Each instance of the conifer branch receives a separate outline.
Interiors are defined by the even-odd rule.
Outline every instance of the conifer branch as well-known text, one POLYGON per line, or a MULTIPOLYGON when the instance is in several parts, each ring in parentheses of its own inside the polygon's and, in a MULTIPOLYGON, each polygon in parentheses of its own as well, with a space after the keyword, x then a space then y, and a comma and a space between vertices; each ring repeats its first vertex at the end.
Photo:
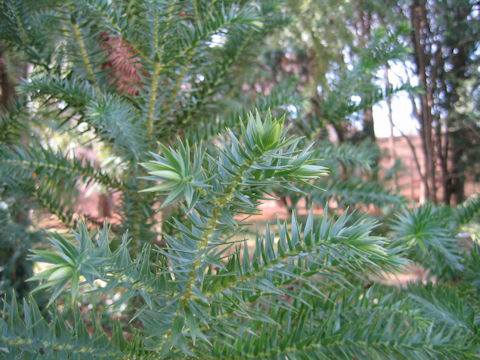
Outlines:
POLYGON ((154 48, 153 53, 154 61, 154 66, 151 83, 150 92, 149 108, 147 118, 147 133, 149 137, 154 137, 154 119, 156 107, 157 94, 158 82, 161 71, 163 67, 162 62, 163 56, 162 52, 165 46, 165 42, 167 38, 170 29, 175 3, 173 0, 169 7, 163 35, 162 36, 161 43, 162 41, 160 53, 158 45, 159 40, 158 36, 159 32, 159 21, 157 9, 156 7, 154 11, 153 38, 154 48))
POLYGON ((92 83, 92 85, 97 92, 100 93, 100 89, 97 80, 95 76, 94 71, 89 59, 88 53, 86 49, 84 41, 79 27, 77 23, 72 21, 70 22, 73 32, 74 38, 78 46, 80 54, 87 72, 88 77, 92 83))
POLYGON ((199 255, 192 265, 189 275, 189 280, 186 284, 184 293, 179 300, 184 302, 192 297, 192 287, 196 281, 195 269, 197 269, 203 262, 207 254, 206 250, 209 246, 209 240, 211 235, 213 235, 216 230, 218 217, 223 209, 233 197, 233 192, 240 188, 244 176, 255 162, 255 158, 247 160, 239 169, 237 174, 232 180, 232 184, 225 189, 220 197, 212 199, 211 204, 213 210, 210 219, 206 225, 198 247, 197 252, 199 255))
POLYGON ((21 167, 30 169, 35 168, 42 168, 56 170, 63 172, 67 174, 71 174, 78 175, 82 177, 90 178, 101 184, 105 185, 113 189, 125 192, 132 192, 121 183, 115 180, 100 172, 98 173, 89 171, 89 170, 80 168, 77 163, 72 166, 67 166, 55 163, 51 163, 42 161, 16 158, 2 158, 0 161, 2 163, 16 165, 21 167))
MULTIPOLYGON (((6 295, 0 313, 0 355, 10 358, 81 359, 317 359, 474 358, 478 356, 478 322, 476 318, 480 249, 475 245, 470 254, 461 250, 456 239, 460 227, 477 217, 480 207, 478 196, 454 208, 428 205, 399 213, 390 226, 379 226, 377 214, 327 215, 328 205, 321 216, 296 217, 293 209, 305 199, 306 207, 334 197, 340 209, 345 202, 362 208, 367 204, 402 204, 402 200, 380 186, 389 176, 380 175, 375 163, 380 154, 371 147, 305 143, 327 120, 334 125, 344 123, 345 117, 408 87, 379 89, 372 84, 375 62, 388 61, 398 45, 372 42, 366 55, 359 54, 352 70, 329 78, 315 116, 303 118, 299 112, 302 102, 296 80, 281 82, 267 97, 234 89, 240 60, 263 57, 256 46, 273 28, 284 24, 288 15, 282 0, 227 1, 205 0, 104 0, 60 1, 6 0, 0 6, 0 36, 8 51, 17 52, 34 68, 18 93, 20 106, 0 117, 0 137, 6 144, 0 148, 0 238, 18 245, 17 231, 4 230, 5 213, 11 223, 16 192, 33 199, 70 227, 74 222, 78 229, 67 236, 52 233, 49 246, 35 246, 29 261, 51 264, 30 280, 40 283, 33 291, 48 291, 49 301, 41 310, 28 298, 21 307, 6 295), (100 184, 120 195, 120 223, 110 237, 108 224, 95 233, 75 217, 78 185, 100 184), (75 132, 60 140, 92 141, 111 161, 106 169, 43 145, 60 132, 62 136, 72 128, 75 132), (272 232, 269 225, 261 234, 248 227, 247 218, 260 213, 260 202, 278 195, 291 197, 287 204, 293 215, 272 232), (382 275, 402 268, 409 258, 436 274, 435 284, 396 289, 378 284, 382 275), (110 326, 111 312, 99 312, 89 322, 80 301, 86 292, 100 303, 111 297, 113 310, 121 311, 120 322, 110 326), (290 114, 294 105, 298 128, 306 133, 305 139, 270 115, 290 114), (172 214, 162 214, 162 239, 158 243, 157 212, 172 207, 172 214), (247 113, 256 109, 266 117, 247 113), (180 134, 174 145, 172 130, 180 134)), ((0 295, 10 280, 0 265, 0 295)))
POLYGON ((26 44, 28 44, 29 43, 27 34, 26 33, 25 29, 19 16, 18 11, 16 8, 15 4, 12 2, 10 4, 12 10, 14 14, 15 20, 18 28, 20 32, 22 41, 26 44))
POLYGON ((152 77, 151 90, 149 104, 149 109, 147 117, 147 133, 149 137, 153 137, 153 128, 156 98, 156 93, 158 85, 158 79, 160 71, 161 66, 158 62, 154 65, 154 69, 152 77))
POLYGON ((250 30, 248 34, 242 43, 237 49, 233 57, 229 58, 227 63, 222 65, 221 71, 215 75, 215 78, 213 82, 209 87, 205 93, 198 100, 195 104, 195 108, 189 112, 188 117, 182 120, 183 124, 188 125, 193 117, 195 113, 208 98, 215 93, 217 87, 225 78, 228 72, 231 68, 236 62, 238 58, 245 48, 251 39, 254 32, 253 30, 250 30))
MULTIPOLYGON (((185 58, 182 70, 178 77, 169 99, 167 102, 167 106, 164 110, 164 118, 168 117, 170 110, 174 106, 176 98, 178 97, 179 91, 191 64, 192 59, 195 54, 195 50, 197 46, 201 43, 201 40, 206 40, 212 35, 216 33, 220 27, 219 23, 214 25, 217 25, 213 27, 208 31, 204 33, 202 37, 197 39, 188 47, 182 51, 179 58, 185 58)), ((234 63, 239 52, 243 50, 243 49, 246 44, 243 42, 238 51, 232 60, 230 65, 234 63)), ((231 19, 220 25, 225 28, 234 22, 231 19)), ((213 11, 213 7, 211 7, 209 13, 205 16, 208 20, 212 14, 210 11, 213 11)), ((220 75, 216 80, 217 80, 219 83, 222 77, 220 75)), ((222 69, 224 70, 223 75, 226 73, 227 69, 222 69)), ((194 0, 194 4, 196 3, 194 0)))
POLYGON ((42 206, 49 212, 54 215, 68 228, 72 227, 73 211, 65 211, 63 204, 55 203, 53 202, 51 197, 47 196, 39 191, 35 191, 33 194, 35 198, 39 203, 42 206))
POLYGON ((196 22, 200 22, 198 21, 200 20, 198 7, 197 0, 193 0, 194 17, 196 22))
POLYGON ((147 63, 151 64, 153 62, 151 58, 146 55, 136 43, 136 41, 131 40, 127 35, 127 34, 118 24, 115 19, 112 18, 102 7, 98 6, 96 2, 89 0, 88 2, 89 6, 93 8, 97 13, 101 15, 104 20, 108 23, 108 25, 120 34, 123 42, 125 42, 141 59, 147 63))
POLYGON ((209 13, 212 13, 215 5, 217 1, 218 0, 211 0, 209 6, 209 10, 208 8, 209 13))
POLYGON ((163 109, 164 116, 165 118, 169 116, 170 111, 176 102, 176 100, 179 94, 179 91, 187 74, 193 55, 194 57, 194 53, 192 50, 187 56, 185 60, 185 63, 175 83, 175 85, 169 98, 167 102, 168 105, 163 109))

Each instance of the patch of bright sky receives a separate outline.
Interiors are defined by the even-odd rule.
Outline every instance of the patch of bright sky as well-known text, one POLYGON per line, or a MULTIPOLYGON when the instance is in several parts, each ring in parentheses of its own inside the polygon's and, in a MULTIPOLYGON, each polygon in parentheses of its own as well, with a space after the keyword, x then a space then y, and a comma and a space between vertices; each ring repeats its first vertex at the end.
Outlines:
MULTIPOLYGON (((392 109, 394 128, 394 136, 400 136, 402 132, 405 134, 418 134, 418 123, 412 114, 412 105, 408 95, 406 92, 400 92, 392 97, 392 109)), ((382 101, 373 107, 374 127, 375 135, 378 137, 389 137, 391 132, 389 119, 388 108, 386 101, 382 101)), ((389 80, 391 85, 396 87, 407 81, 408 77, 412 80, 416 78, 411 74, 410 70, 406 68, 404 64, 395 63, 391 65, 389 72, 389 80)), ((379 75, 380 81, 385 82, 383 69, 379 75)), ((413 81, 412 81, 412 85, 416 85, 413 81)))
POLYGON ((218 47, 224 45, 227 39, 226 30, 227 29, 220 29, 220 30, 212 35, 211 36, 209 44, 210 47, 218 47))

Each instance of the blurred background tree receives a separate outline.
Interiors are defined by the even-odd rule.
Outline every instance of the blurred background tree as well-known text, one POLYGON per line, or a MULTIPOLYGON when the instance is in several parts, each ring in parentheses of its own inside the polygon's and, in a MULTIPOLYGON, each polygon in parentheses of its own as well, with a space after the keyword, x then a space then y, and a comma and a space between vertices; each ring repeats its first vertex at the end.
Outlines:
POLYGON ((413 51, 413 61, 415 65, 415 74, 423 91, 414 101, 414 111, 419 123, 425 161, 424 173, 426 178, 425 197, 436 202, 439 198, 436 188, 441 188, 443 195, 442 201, 448 204, 462 202, 465 198, 464 188, 466 171, 475 171, 477 175, 479 170, 472 166, 478 158, 478 146, 479 142, 478 121, 474 115, 478 110, 475 93, 478 93, 479 59, 478 51, 480 26, 478 21, 479 3, 471 0, 454 1, 437 1, 415 0, 410 3, 408 9, 403 7, 403 14, 410 17, 412 28, 411 44, 413 51), (441 171, 440 184, 437 184, 436 172, 439 167, 441 171))
MULTIPOLYGON (((402 134, 414 154, 415 166, 423 185, 421 200, 441 201, 447 204, 460 203, 465 199, 465 184, 467 173, 470 179, 478 179, 477 161, 479 136, 477 115, 478 111, 478 18, 479 4, 474 1, 405 1, 324 1, 287 1, 283 11, 295 19, 290 26, 270 37, 269 46, 261 54, 260 74, 253 75, 257 88, 265 93, 272 86, 287 79, 295 79, 295 90, 306 100, 302 109, 290 109, 298 115, 297 126, 311 138, 326 136, 326 129, 330 129, 330 136, 341 142, 368 139, 375 141, 373 105, 383 99, 388 101, 392 137, 402 126, 393 125, 391 102, 396 93, 411 99, 412 114, 400 122, 416 122, 420 141, 419 147, 406 134, 402 134), (391 80, 399 70, 406 75, 392 87, 391 80)), ((395 145, 390 145, 391 156, 395 157, 395 145)), ((375 119, 387 126, 387 119, 375 119)))

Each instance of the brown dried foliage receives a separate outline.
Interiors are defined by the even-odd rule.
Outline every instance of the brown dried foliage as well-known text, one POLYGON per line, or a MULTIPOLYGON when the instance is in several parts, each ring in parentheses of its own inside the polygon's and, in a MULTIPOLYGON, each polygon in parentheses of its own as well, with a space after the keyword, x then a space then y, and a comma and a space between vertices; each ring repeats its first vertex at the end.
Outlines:
POLYGON ((100 48, 105 51, 106 57, 106 61, 102 67, 106 70, 111 70, 108 76, 111 78, 110 85, 114 85, 119 93, 134 96, 139 94, 139 92, 143 87, 142 79, 145 75, 142 65, 139 60, 138 55, 132 47, 119 36, 115 36, 111 35, 107 32, 102 34, 100 39, 101 41, 100 48))

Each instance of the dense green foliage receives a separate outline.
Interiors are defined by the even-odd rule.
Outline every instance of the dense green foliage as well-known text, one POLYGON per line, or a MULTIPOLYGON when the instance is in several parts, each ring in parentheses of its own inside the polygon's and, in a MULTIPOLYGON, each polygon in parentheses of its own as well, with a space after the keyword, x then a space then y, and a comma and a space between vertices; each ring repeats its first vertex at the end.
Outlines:
POLYGON ((17 289, 21 292, 21 295, 26 295, 25 281, 33 275, 31 263, 27 258, 29 251, 34 244, 45 239, 45 234, 41 231, 35 231, 31 229, 32 224, 28 215, 29 201, 21 194, 16 194, 4 188, 0 190, 0 249, 0 293, 3 295, 8 294, 12 288, 17 289))
MULTIPOLYGON (((480 206, 477 196, 454 208, 428 204, 413 208, 403 197, 383 188, 388 174, 380 172, 378 148, 372 143, 334 145, 326 140, 313 142, 324 135, 323 118, 299 115, 304 104, 294 79, 282 79, 267 95, 247 91, 252 67, 266 36, 290 22, 280 1, 242 1, 84 0, 67 2, 2 0, 0 36, 8 50, 33 65, 29 76, 19 85, 17 99, 0 118, 0 179, 1 183, 0 234, 6 256, 1 256, 0 358, 11 359, 464 359, 479 358, 479 247, 465 248, 456 239, 463 226, 476 219, 480 206), (79 187, 95 184, 120 195, 118 224, 98 226, 96 219, 77 220, 76 194, 79 187), (32 231, 27 209, 17 210, 15 201, 26 198, 33 209, 44 208, 61 220, 70 231, 49 233, 49 244, 43 243, 43 232, 32 231), (252 233, 250 222, 264 199, 288 199, 292 217, 252 233), (423 283, 388 286, 387 278, 414 262, 427 270, 423 283), (25 257, 30 249, 29 263, 50 264, 31 277, 32 294, 3 293, 33 273, 25 257), (81 143, 111 160, 95 163, 68 152, 81 143), (302 201, 312 210, 305 216, 300 215, 302 201), (158 231, 159 213, 163 215, 163 232, 158 231), (364 211, 375 206, 377 216, 364 211)), ((374 29, 363 53, 356 53, 354 67, 325 85, 323 115, 337 126, 398 89, 372 86, 375 69, 404 53, 404 44, 395 44, 396 33, 374 29), (351 100, 358 92, 362 94, 360 103, 351 100)))
MULTIPOLYGON (((54 264, 35 278, 44 281, 38 289, 51 288, 51 304, 68 288, 72 309, 43 316, 32 298, 24 303, 22 320, 15 301, 5 306, 1 340, 9 357, 34 356, 40 346, 48 358, 87 358, 93 355, 99 358, 176 358, 181 357, 218 358, 348 358, 355 355, 367 358, 472 358, 476 352, 478 326, 474 311, 478 306, 475 289, 463 289, 461 294, 444 282, 447 278, 435 267, 431 268, 438 276, 436 285, 412 286, 403 290, 395 290, 376 285, 364 289, 364 284, 385 271, 395 270, 406 261, 399 254, 424 254, 419 263, 431 266, 425 254, 441 254, 434 262, 456 271, 457 276, 471 277, 475 268, 461 266, 457 248, 452 246, 452 238, 445 235, 479 211, 479 201, 475 200, 456 210, 444 211, 429 206, 406 212, 392 228, 392 238, 406 239, 407 244, 372 235, 376 222, 364 217, 356 220, 346 213, 334 220, 325 213, 320 220, 310 214, 303 225, 294 214, 289 225, 279 223, 275 232, 268 227, 263 235, 258 235, 252 249, 246 241, 232 237, 245 224, 243 217, 256 212, 258 202, 274 186, 282 185, 292 188, 291 180, 310 181, 327 173, 311 156, 311 150, 297 150, 299 139, 287 137, 280 121, 251 116, 238 138, 230 132, 223 137, 219 146, 211 149, 196 147, 191 150, 181 142, 174 148, 166 148, 150 162, 144 164, 150 174, 149 179, 161 182, 148 190, 166 192, 169 199, 182 201, 185 216, 174 220, 175 235, 165 235, 166 248, 146 246, 135 257, 129 254, 129 237, 125 235, 120 246, 113 251, 107 225, 92 238, 84 224, 80 225, 74 242, 61 235, 54 235, 51 240, 56 251, 36 250, 33 259, 54 264), (90 289, 96 293, 123 289, 115 307, 138 298, 142 305, 131 314, 142 326, 123 324, 135 340, 125 341, 119 323, 113 326, 113 337, 108 337, 101 326, 102 312, 90 323, 96 331, 90 336, 77 309, 76 299, 81 291, 90 289), (76 318, 71 330, 65 329, 64 319, 70 316, 76 318), (105 281, 105 287, 95 289, 95 280, 105 281), (425 215, 434 217, 433 230, 425 215), (416 251, 417 246, 426 252, 416 251)), ((478 256, 476 247, 471 256, 478 256)))
MULTIPOLYGON (((239 118, 234 109, 251 105, 264 111, 269 108, 274 111, 293 99, 282 96, 282 88, 256 103, 246 98, 229 96, 235 84, 236 67, 250 54, 249 48, 270 30, 286 21, 276 10, 275 2, 262 2, 258 6, 249 2, 194 2, 187 5, 180 2, 120 2, 114 7, 107 1, 85 1, 66 3, 55 1, 2 1, 1 37, 10 48, 25 54, 25 60, 35 65, 28 79, 19 90, 32 107, 21 107, 12 117, 21 118, 27 112, 41 121, 43 126, 27 128, 45 141, 1 148, 1 176, 14 178, 17 186, 20 182, 35 183, 35 188, 26 189, 68 226, 73 225, 74 203, 72 197, 78 185, 99 184, 110 192, 120 192, 122 204, 119 209, 123 231, 129 230, 144 241, 153 242, 157 239, 155 224, 158 220, 153 209, 155 197, 141 192, 147 185, 137 179, 145 174, 138 163, 146 160, 147 152, 157 150, 157 142, 170 143, 174 134, 195 133, 196 141, 213 136, 227 124, 233 127, 239 118), (42 132, 46 125, 58 134, 67 133, 71 140, 96 144, 94 151, 102 151, 114 159, 114 166, 92 166, 63 146, 58 149, 48 145, 51 132, 42 132), (215 39, 225 44, 216 46, 215 39)), ((6 121, 1 123, 8 129, 14 125, 6 121)))

